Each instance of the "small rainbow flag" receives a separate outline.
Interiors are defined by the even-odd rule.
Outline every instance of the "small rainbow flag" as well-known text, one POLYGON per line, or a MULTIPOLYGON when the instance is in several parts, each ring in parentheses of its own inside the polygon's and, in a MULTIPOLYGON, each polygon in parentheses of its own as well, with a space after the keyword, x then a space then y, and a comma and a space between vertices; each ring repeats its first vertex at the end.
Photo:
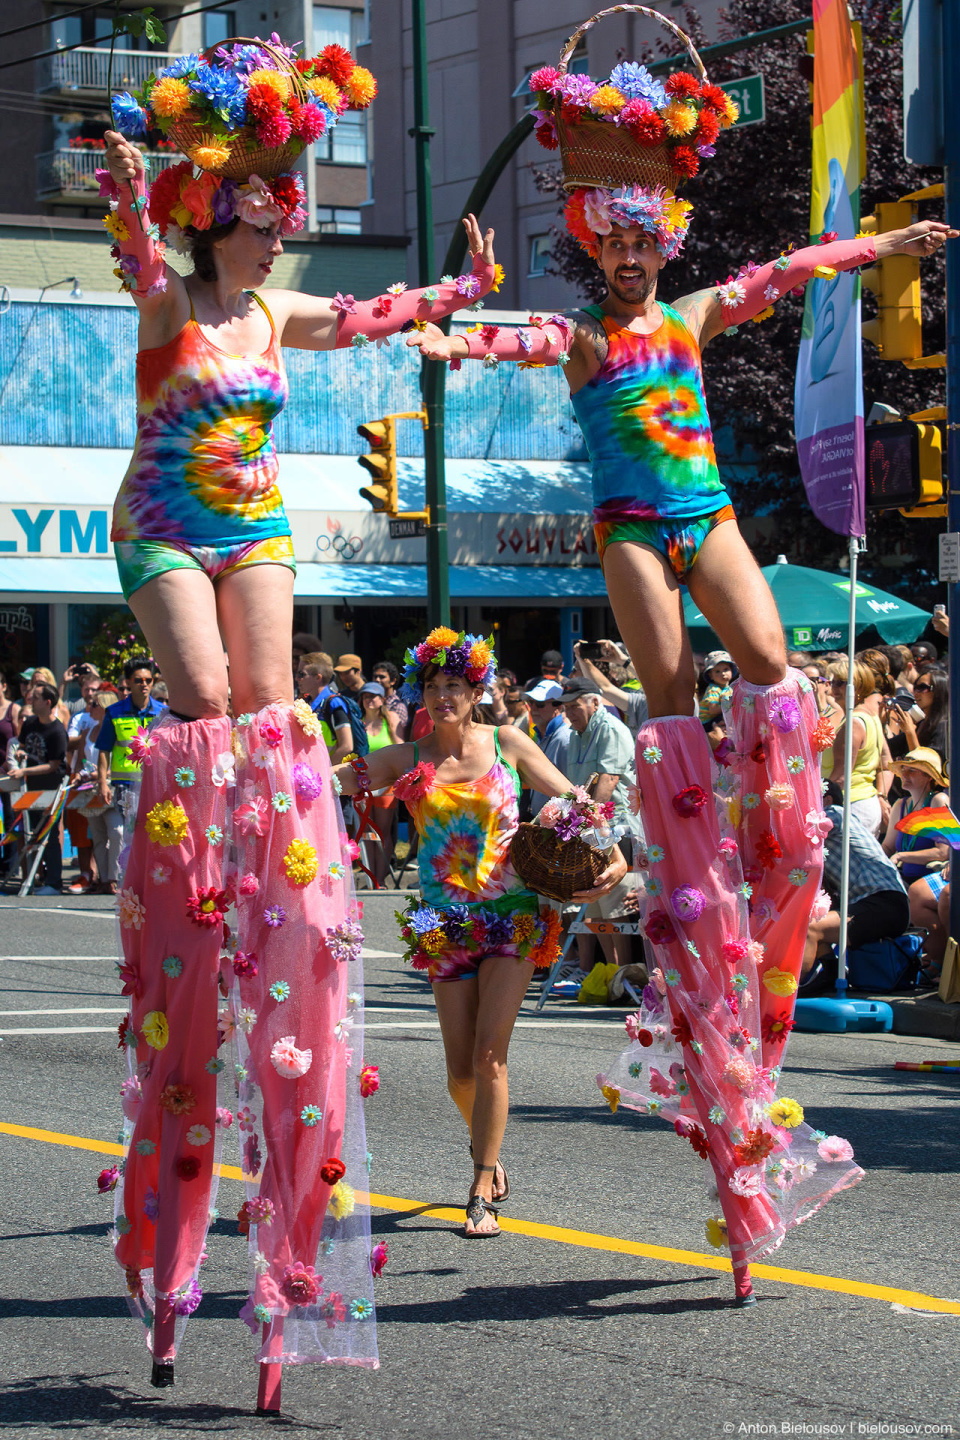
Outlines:
POLYGON ((925 807, 917 810, 898 821, 895 828, 906 835, 938 837, 955 849, 960 849, 960 822, 949 807, 925 807))

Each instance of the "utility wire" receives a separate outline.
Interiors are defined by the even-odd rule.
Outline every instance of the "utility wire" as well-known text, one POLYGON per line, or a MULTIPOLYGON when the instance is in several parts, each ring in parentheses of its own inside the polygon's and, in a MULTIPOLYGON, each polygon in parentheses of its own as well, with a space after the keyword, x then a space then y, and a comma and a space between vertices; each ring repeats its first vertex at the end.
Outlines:
POLYGON ((0 39, 37 28, 43 28, 49 23, 56 20, 72 18, 99 7, 103 4, 105 0, 88 0, 90 2, 70 11, 52 13, 40 21, 31 22, 0 32, 0 39))
MULTIPOLYGON (((59 46, 14 60, 0 63, 0 70, 28 64, 33 61, 43 58, 47 58, 82 48, 89 48, 81 42, 73 45, 59 46)), ((161 21, 161 23, 172 23, 191 16, 216 10, 222 10, 227 0, 207 0, 209 2, 191 9, 181 11, 176 15, 170 17, 168 22, 161 21)), ((144 52, 131 52, 148 54, 149 50, 144 52)))

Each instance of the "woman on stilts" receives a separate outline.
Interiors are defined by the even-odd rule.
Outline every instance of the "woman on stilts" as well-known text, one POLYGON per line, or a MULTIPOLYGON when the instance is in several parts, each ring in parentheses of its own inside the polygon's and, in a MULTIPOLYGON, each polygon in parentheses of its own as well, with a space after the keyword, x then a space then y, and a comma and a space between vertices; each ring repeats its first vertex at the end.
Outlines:
POLYGON ((130 1014, 120 1029, 130 1068, 123 1090, 127 1154, 117 1192, 115 1246, 135 1313, 148 1326, 155 1385, 173 1384, 173 1360, 187 1318, 201 1301, 200 1274, 223 1133, 237 1135, 247 1192, 239 1217, 250 1243, 251 1293, 241 1315, 261 1339, 260 1409, 277 1409, 283 1362, 377 1364, 367 1212, 354 1197, 368 1186, 361 1100, 377 1088, 376 1067, 363 1065, 361 941, 346 845, 319 723, 307 705, 293 700, 288 648, 276 642, 291 631, 295 565, 270 426, 289 393, 280 349, 362 348, 411 322, 441 317, 489 290, 495 278, 491 239, 467 221, 474 272, 448 284, 411 292, 401 283, 369 303, 339 294, 332 300, 281 290, 259 293, 289 234, 303 226, 303 182, 290 169, 303 146, 335 122, 341 107, 370 103, 376 82, 337 45, 309 61, 272 40, 228 43, 203 56, 184 56, 148 84, 142 101, 118 97, 102 180, 118 273, 139 308, 137 439, 114 509, 114 539, 123 590, 168 681, 170 714, 130 745, 143 766, 143 782, 118 909, 130 1014), (172 134, 191 159, 160 174, 148 193, 140 151, 120 134, 143 135, 148 125, 172 134), (165 263, 162 232, 192 257, 194 268, 184 279, 165 263), (230 937, 223 916, 236 905, 236 933, 230 937), (207 108, 211 134, 193 123, 207 108), (219 1052, 233 1038, 233 1064, 219 1052))

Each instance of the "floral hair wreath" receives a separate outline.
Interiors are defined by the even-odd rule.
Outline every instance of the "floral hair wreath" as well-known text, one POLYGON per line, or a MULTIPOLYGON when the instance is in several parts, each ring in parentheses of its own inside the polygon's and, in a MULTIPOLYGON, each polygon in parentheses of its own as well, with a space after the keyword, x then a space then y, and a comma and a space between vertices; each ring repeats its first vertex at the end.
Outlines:
POLYGON ((404 659, 402 698, 406 701, 419 704, 422 700, 423 677, 428 665, 437 665, 445 674, 462 677, 472 685, 487 688, 493 680, 497 669, 492 636, 487 639, 461 631, 457 633, 449 627, 440 626, 431 631, 425 639, 406 652, 404 659))
POLYGON ((668 260, 675 258, 682 248, 687 232, 693 206, 661 186, 648 187, 633 185, 614 190, 602 188, 575 190, 566 206, 564 218, 568 231, 594 260, 599 259, 602 236, 610 233, 614 224, 627 228, 637 227, 651 234, 655 239, 658 251, 668 260))

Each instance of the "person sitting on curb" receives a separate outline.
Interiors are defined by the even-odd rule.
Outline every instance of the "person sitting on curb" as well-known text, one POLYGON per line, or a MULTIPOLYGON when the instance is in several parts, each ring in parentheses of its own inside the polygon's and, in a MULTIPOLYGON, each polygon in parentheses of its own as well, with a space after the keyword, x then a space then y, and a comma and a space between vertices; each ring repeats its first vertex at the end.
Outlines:
POLYGON ((896 829, 897 822, 920 809, 949 807, 949 792, 938 753, 929 747, 917 747, 906 754, 902 760, 893 762, 891 768, 900 779, 906 794, 894 804, 882 846, 908 886, 911 925, 927 932, 922 970, 928 981, 937 982, 949 932, 941 926, 938 911, 939 899, 948 882, 941 871, 949 857, 949 845, 944 842, 932 841, 930 837, 907 835, 896 829))

